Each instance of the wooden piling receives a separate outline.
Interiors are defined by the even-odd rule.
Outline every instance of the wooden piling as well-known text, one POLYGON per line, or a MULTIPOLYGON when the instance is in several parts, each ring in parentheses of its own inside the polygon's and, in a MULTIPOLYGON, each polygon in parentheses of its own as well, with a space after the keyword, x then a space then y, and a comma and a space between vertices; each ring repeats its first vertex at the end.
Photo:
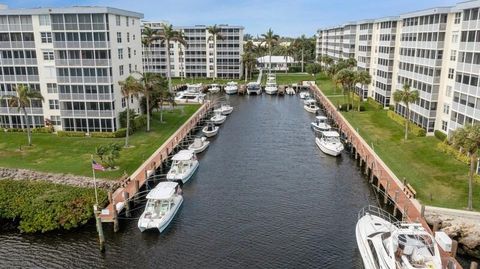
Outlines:
POLYGON ((386 205, 388 201, 388 195, 389 197, 388 193, 390 185, 390 181, 387 181, 387 183, 384 196, 384 204, 386 205))
POLYGON ((435 223, 434 221, 433 227, 433 229, 432 227, 434 233, 440 229, 440 224, 442 224, 438 221, 436 221, 435 223))
POLYGON ((100 213, 96 204, 93 207, 93 211, 96 222, 96 227, 98 235, 99 241, 99 248, 101 252, 104 252, 105 250, 105 239, 103 231, 102 223, 100 217, 100 213))
POLYGON ((114 201, 113 206, 113 214, 114 232, 118 232, 119 230, 119 226, 118 213, 116 205, 117 205, 114 201))
POLYGON ((397 209, 397 204, 399 192, 400 191, 396 190, 394 196, 394 203, 393 216, 396 216, 398 208, 397 209))
POLYGON ((454 240, 452 240, 451 252, 451 256, 454 258, 456 258, 457 251, 458 247, 458 241, 454 240))
POLYGON ((135 192, 134 200, 134 204, 137 204, 139 199, 139 194, 138 196, 139 190, 139 182, 138 180, 134 180, 134 194, 135 192))
POLYGON ((425 205, 422 204, 421 207, 421 218, 424 218, 425 212, 425 205))
POLYGON ((113 201, 113 197, 112 199, 113 195, 112 191, 109 191, 108 194, 108 199, 109 203, 112 203, 113 201))
POLYGON ((123 195, 125 206, 126 217, 131 217, 131 213, 129 194, 126 190, 125 192, 124 190, 123 195))
POLYGON ((477 269, 478 267, 478 263, 474 261, 472 261, 470 267, 470 269, 477 269))

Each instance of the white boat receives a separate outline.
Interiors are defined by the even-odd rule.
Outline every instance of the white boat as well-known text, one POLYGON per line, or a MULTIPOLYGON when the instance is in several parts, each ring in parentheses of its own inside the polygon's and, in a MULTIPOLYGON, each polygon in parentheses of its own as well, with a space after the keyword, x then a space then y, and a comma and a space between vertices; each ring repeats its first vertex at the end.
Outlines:
POLYGON ((238 91, 238 86, 237 82, 230 81, 232 82, 228 82, 224 89, 225 89, 225 93, 228 94, 236 94, 238 91))
POLYGON ((209 120, 216 125, 220 125, 225 122, 226 118, 226 116, 221 114, 222 113, 215 113, 215 115, 209 120))
POLYGON ((303 91, 299 93, 299 95, 301 99, 308 99, 310 96, 309 92, 303 91))
POLYGON ((262 93, 262 89, 260 84, 256 82, 249 82, 247 85, 247 94, 252 95, 250 94, 255 94, 260 95, 262 93))
POLYGON ((295 95, 295 89, 294 91, 293 87, 288 86, 286 89, 286 94, 289 95, 295 95))
POLYGON ((207 90, 211 93, 216 93, 220 92, 220 86, 217 84, 211 84, 209 89, 207 90))
POLYGON ((265 88, 265 92, 270 95, 273 95, 277 93, 278 89, 276 82, 276 80, 275 76, 271 75, 269 75, 267 79, 266 85, 265 88))
POLYGON ((182 150, 175 154, 172 158, 173 163, 168 173, 167 174, 166 179, 170 181, 175 181, 180 180, 184 183, 188 181, 197 169, 199 165, 199 163, 193 150, 182 150))
POLYGON ((312 113, 316 113, 319 109, 319 108, 314 102, 310 102, 309 104, 304 105, 304 109, 309 112, 312 113))
POLYGON ((214 109, 214 113, 221 113, 223 115, 228 115, 232 113, 233 109, 233 107, 227 104, 223 104, 218 108, 214 109))
POLYGON ((314 122, 311 123, 312 128, 316 131, 319 132, 329 131, 331 128, 332 127, 328 124, 327 123, 327 117, 323 116, 317 116, 314 122))
POLYGON ((195 155, 196 154, 203 152, 209 145, 210 143, 211 142, 207 140, 206 137, 196 137, 193 142, 193 143, 189 145, 188 149, 194 151, 195 155))
POLYGON ((368 206, 360 211, 356 228, 356 235, 357 243, 363 262, 365 269, 375 269, 379 268, 384 269, 442 269, 442 265, 440 253, 437 245, 433 236, 424 229, 420 223, 411 223, 399 222, 387 212, 373 206, 368 206))
POLYGON ((340 140, 340 138, 339 134, 335 131, 323 131, 321 137, 316 137, 315 141, 320 150, 326 154, 333 156, 337 156, 341 154, 341 153, 344 149, 344 146, 340 140))
POLYGON ((176 103, 180 104, 191 103, 203 103, 204 99, 206 95, 205 94, 201 92, 202 86, 201 82, 197 84, 187 84, 187 89, 183 91, 177 92, 177 93, 174 99, 176 103))
POLYGON ((177 182, 161 182, 146 195, 147 201, 145 209, 138 221, 138 228, 142 232, 148 229, 157 229, 161 233, 170 223, 175 216, 183 201, 182 195, 176 193, 179 187, 177 182))
POLYGON ((203 134, 207 137, 212 137, 216 135, 218 133, 219 127, 214 125, 213 123, 210 123, 202 129, 203 134))
POLYGON ((304 101, 303 101, 305 105, 307 105, 311 103, 316 103, 316 100, 315 100, 311 98, 306 98, 308 99, 304 99, 304 101))

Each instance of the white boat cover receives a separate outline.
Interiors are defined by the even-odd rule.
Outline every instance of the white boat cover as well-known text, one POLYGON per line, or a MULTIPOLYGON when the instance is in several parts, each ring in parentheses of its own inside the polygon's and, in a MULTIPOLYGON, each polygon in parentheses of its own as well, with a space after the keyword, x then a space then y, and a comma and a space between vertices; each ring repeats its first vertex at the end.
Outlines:
POLYGON ((175 188, 176 188, 178 184, 177 182, 173 182, 167 181, 169 182, 160 182, 154 189, 149 192, 146 198, 149 199, 162 200, 171 198, 175 193, 175 188))
POLYGON ((324 131, 326 132, 322 132, 323 136, 328 137, 338 137, 340 136, 338 132, 334 131, 324 131))
POLYGON ((321 116, 316 116, 316 119, 321 120, 327 120, 327 117, 323 116, 319 115, 321 116))
POLYGON ((182 161, 189 160, 193 157, 194 153, 194 151, 190 150, 182 150, 180 151, 172 157, 172 160, 177 161, 182 161))

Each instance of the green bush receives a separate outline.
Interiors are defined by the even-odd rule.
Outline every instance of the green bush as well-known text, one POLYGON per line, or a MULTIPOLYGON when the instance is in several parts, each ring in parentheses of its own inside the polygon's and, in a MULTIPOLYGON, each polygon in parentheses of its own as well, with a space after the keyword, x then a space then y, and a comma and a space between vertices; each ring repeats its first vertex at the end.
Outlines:
POLYGON ((68 131, 57 131, 57 135, 60 137, 84 137, 85 135, 85 133, 84 132, 68 131))
POLYGON ((470 158, 465 154, 451 146, 448 142, 448 140, 444 140, 444 141, 437 144, 437 148, 441 151, 446 153, 452 156, 456 159, 466 164, 470 164, 470 158))
POLYGON ((288 72, 295 73, 303 71, 301 70, 301 66, 289 66, 288 71, 288 72))
MULTIPOLYGON (((22 232, 28 233, 41 232, 45 232, 60 229, 68 230, 84 224, 93 217, 93 205, 95 201, 94 193, 93 189, 68 186, 45 182, 31 181, 0 180, 0 218, 7 220, 18 221, 18 229, 22 232)), ((106 201, 106 192, 103 190, 99 190, 99 195, 100 201, 106 201)))
POLYGON ((445 141, 447 139, 447 135, 442 132, 438 130, 435 130, 434 133, 435 137, 440 140, 443 141, 445 141))
POLYGON ((140 129, 146 126, 147 124, 147 116, 145 115, 139 115, 133 120, 133 124, 134 128, 135 131, 140 129))
MULTIPOLYGON (((422 137, 426 135, 426 130, 418 126, 413 123, 410 123, 409 126, 409 132, 413 134, 418 137, 422 137)), ((390 110, 386 112, 389 118, 390 118, 399 124, 403 126, 405 126, 405 118, 398 114, 393 111, 390 110)))
POLYGON ((369 107, 373 109, 374 110, 381 110, 383 109, 383 105, 374 100, 373 98, 369 97, 368 96, 367 102, 369 107))
POLYGON ((53 133, 54 129, 53 126, 48 126, 50 127, 40 127, 32 129, 32 133, 53 133))
POLYGON ((117 143, 108 143, 110 144, 102 145, 96 148, 96 154, 107 168, 115 168, 116 162, 120 156, 120 152, 123 148, 117 143))
POLYGON ((26 129, 24 130, 20 128, 5 128, 4 131, 7 132, 23 132, 25 131, 26 133, 26 129))
MULTIPOLYGON (((125 110, 121 112, 120 111, 119 116, 120 128, 126 128, 127 123, 127 110, 125 110)), ((131 127, 133 130, 134 131, 136 130, 134 124, 132 124, 137 116, 137 114, 134 109, 130 109, 130 123, 131 127)))
MULTIPOLYGON (((346 104, 347 103, 343 104, 339 104, 340 107, 339 110, 344 112, 347 111, 347 106, 349 109, 349 111, 358 111, 358 105, 356 104, 354 104, 353 108, 351 104, 346 104)), ((365 104, 361 104, 360 107, 360 111, 366 111, 366 109, 365 104)))

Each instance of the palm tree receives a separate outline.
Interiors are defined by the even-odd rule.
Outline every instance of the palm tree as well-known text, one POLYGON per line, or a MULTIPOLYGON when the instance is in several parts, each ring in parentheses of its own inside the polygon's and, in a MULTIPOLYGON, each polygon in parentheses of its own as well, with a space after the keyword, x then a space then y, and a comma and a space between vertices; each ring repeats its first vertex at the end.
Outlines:
POLYGON ((271 72, 271 62, 272 50, 273 46, 275 46, 280 38, 279 35, 274 34, 270 27, 266 34, 262 34, 262 36, 264 40, 262 43, 265 44, 268 49, 269 55, 269 75, 271 72))
POLYGON ((149 63, 150 61, 151 47, 154 42, 159 39, 159 32, 157 29, 153 29, 147 26, 145 26, 142 32, 142 43, 145 48, 148 48, 145 50, 146 58, 146 62, 147 70, 144 71, 148 73, 148 68, 150 67, 149 63))
POLYGON ((470 158, 470 162, 468 190, 468 202, 467 209, 472 211, 473 207, 473 180, 477 162, 478 155, 478 151, 480 147, 480 125, 477 124, 473 125, 468 125, 463 128, 460 128, 455 131, 451 137, 450 141, 454 147, 467 153, 470 158))
POLYGON ((403 86, 403 90, 396 91, 393 95, 395 103, 396 102, 401 102, 405 104, 406 110, 405 131, 405 135, 404 140, 406 141, 408 138, 408 130, 410 118, 410 112, 409 105, 412 103, 416 102, 419 98, 419 92, 416 90, 412 90, 410 89, 410 85, 406 84, 403 86))
POLYGON ((327 55, 324 55, 321 60, 326 66, 326 70, 328 70, 333 63, 334 61, 332 60, 334 59, 327 55))
POLYGON ((343 68, 343 69, 339 71, 335 74, 334 79, 337 82, 341 84, 344 92, 344 94, 346 94, 348 99, 347 104, 347 112, 349 111, 350 103, 350 93, 352 89, 355 84, 355 72, 347 68, 343 68))
POLYGON ((305 51, 308 47, 308 44, 310 41, 311 40, 304 35, 302 35, 302 36, 296 39, 295 38, 294 45, 298 51, 299 50, 301 54, 301 71, 304 72, 304 65, 305 51))
POLYGON ((356 72, 356 83, 358 83, 361 85, 361 89, 358 93, 359 100, 358 105, 358 111, 360 111, 360 104, 363 98, 363 90, 366 86, 370 84, 372 79, 370 73, 365 70, 361 70, 356 72))
POLYGON ((245 52, 242 56, 242 62, 244 66, 245 70, 245 83, 246 81, 247 83, 249 71, 251 74, 251 71, 256 62, 256 60, 252 52, 245 52))
POLYGON ((134 96, 134 97, 138 98, 138 93, 142 91, 142 86, 140 82, 135 79, 132 75, 130 75, 123 81, 119 81, 119 84, 121 88, 121 93, 124 98, 126 98, 126 109, 127 113, 126 126, 127 130, 125 140, 125 147, 126 149, 129 145, 128 144, 130 128, 130 96, 134 96))
POLYGON ((218 39, 223 40, 224 40, 224 37, 219 33, 221 33, 221 29, 219 26, 218 28, 216 24, 208 27, 207 30, 210 35, 208 39, 208 41, 213 41, 214 51, 213 50, 214 58, 214 75, 213 79, 214 81, 217 77, 217 52, 216 54, 217 41, 218 39))
POLYGON ((177 42, 186 47, 187 43, 183 34, 178 31, 174 30, 172 25, 163 23, 162 26, 162 30, 158 38, 165 47, 166 50, 167 68, 168 88, 171 93, 172 91, 171 73, 170 58, 170 42, 177 42))
POLYGON ((348 68, 352 68, 351 69, 357 66, 357 62, 356 59, 352 58, 347 58, 349 59, 345 60, 345 62, 348 68))
POLYGON ((253 53, 255 49, 255 46, 253 42, 251 41, 253 40, 248 40, 244 45, 244 52, 249 52, 253 53))
POLYGON ((137 79, 140 81, 142 87, 141 92, 145 97, 146 101, 147 126, 146 132, 150 132, 150 109, 151 111, 150 99, 151 95, 153 92, 156 84, 161 77, 158 74, 146 72, 144 73, 135 72, 141 77, 137 79))
POLYGON ((294 55, 295 49, 293 45, 288 45, 282 48, 282 54, 284 55, 285 61, 285 67, 286 65, 285 73, 289 72, 288 71, 288 57, 294 55))
POLYGON ((5 95, 0 98, 0 100, 7 99, 8 105, 11 107, 18 107, 18 110, 23 112, 24 120, 24 124, 26 125, 28 142, 28 146, 32 145, 31 131, 30 126, 30 118, 27 112, 26 107, 30 107, 32 99, 35 99, 43 101, 44 99, 40 92, 32 90, 26 85, 19 85, 15 87, 17 95, 5 95))

